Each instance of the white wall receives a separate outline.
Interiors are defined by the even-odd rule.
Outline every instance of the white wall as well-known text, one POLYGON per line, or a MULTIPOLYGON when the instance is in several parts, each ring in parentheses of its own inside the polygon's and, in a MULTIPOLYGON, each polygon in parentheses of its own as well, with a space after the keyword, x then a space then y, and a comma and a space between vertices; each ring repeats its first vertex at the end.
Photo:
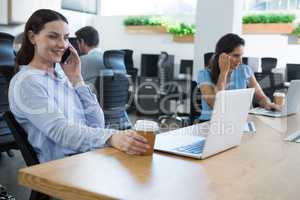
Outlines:
POLYGON ((242 36, 246 41, 245 52, 245 56, 254 57, 273 57, 278 58, 278 61, 277 68, 284 68, 286 65, 286 63, 299 63, 300 65, 300 45, 298 44, 289 44, 289 39, 294 39, 290 37, 292 36, 282 35, 259 35, 251 34, 253 35, 247 34, 249 35, 242 35, 242 36))
MULTIPOLYGON (((227 33, 234 32, 232 33, 241 34, 242 16, 242 0, 211 0, 209 1, 198 1, 197 4, 196 30, 195 47, 194 72, 204 67, 204 60, 203 55, 207 52, 213 52, 217 40, 222 36, 227 33)), ((194 78, 196 78, 196 73, 194 73, 194 78)))
MULTIPOLYGON (((93 23, 94 25, 100 33, 100 47, 103 51, 111 49, 122 49, 126 48, 134 50, 134 63, 135 67, 140 68, 141 54, 144 53, 151 53, 158 54, 162 51, 166 51, 170 54, 175 54, 175 76, 178 71, 178 66, 181 59, 194 59, 194 48, 192 43, 176 43, 172 41, 172 36, 169 34, 138 34, 126 33, 124 28, 123 21, 126 16, 106 16, 108 17, 100 16, 102 17, 97 17, 93 23)), ((192 17, 185 17, 184 21, 190 22, 194 20, 192 17)))
MULTIPOLYGON (((71 32, 71 35, 74 35, 74 32, 78 29, 84 26, 92 24, 93 19, 97 16, 95 15, 78 12, 67 10, 60 9, 60 5, 61 1, 59 0, 39 0, 36 4, 36 0, 35 0, 35 3, 34 7, 39 9, 43 8, 52 9, 57 11, 61 13, 68 19, 71 32)), ((23 31, 24 31, 24 24, 20 25, 1 25, 0 28, 0 32, 6 32, 11 34, 15 36, 23 31)), ((31 2, 29 0, 28 3, 30 7, 31 2)), ((28 14, 27 18, 29 18, 31 14, 28 14)), ((98 10, 100 12, 100 4, 98 10)), ((19 7, 14 10, 19 10, 19 7)), ((22 9, 26 9, 27 8, 22 8, 22 9)), ((99 16, 101 14, 99 13, 98 13, 99 16)))

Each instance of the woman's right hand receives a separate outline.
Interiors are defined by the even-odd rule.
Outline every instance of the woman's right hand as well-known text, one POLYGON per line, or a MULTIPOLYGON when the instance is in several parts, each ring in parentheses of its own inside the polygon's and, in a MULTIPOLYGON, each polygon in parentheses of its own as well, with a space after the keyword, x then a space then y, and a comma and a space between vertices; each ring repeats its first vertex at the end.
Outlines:
POLYGON ((225 74, 227 74, 230 70, 231 62, 231 58, 228 54, 224 53, 222 53, 219 57, 219 61, 220 73, 225 74))
POLYGON ((109 144, 113 147, 126 153, 132 155, 141 155, 145 153, 150 147, 147 142, 147 140, 143 137, 139 135, 134 131, 130 130, 125 130, 127 131, 122 131, 119 133, 113 134, 109 140, 108 139, 108 144, 109 144))

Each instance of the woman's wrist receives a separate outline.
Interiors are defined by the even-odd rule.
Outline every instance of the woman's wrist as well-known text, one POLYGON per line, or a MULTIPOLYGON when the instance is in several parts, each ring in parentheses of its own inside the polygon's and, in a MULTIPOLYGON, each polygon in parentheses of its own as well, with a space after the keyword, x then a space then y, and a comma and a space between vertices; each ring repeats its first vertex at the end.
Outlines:
POLYGON ((271 100, 267 97, 265 97, 259 101, 259 105, 262 107, 263 107, 267 104, 271 103, 271 100))
POLYGON ((69 81, 71 82, 73 86, 75 86, 79 84, 84 84, 84 80, 83 80, 82 76, 71 76, 73 77, 69 77, 69 81))

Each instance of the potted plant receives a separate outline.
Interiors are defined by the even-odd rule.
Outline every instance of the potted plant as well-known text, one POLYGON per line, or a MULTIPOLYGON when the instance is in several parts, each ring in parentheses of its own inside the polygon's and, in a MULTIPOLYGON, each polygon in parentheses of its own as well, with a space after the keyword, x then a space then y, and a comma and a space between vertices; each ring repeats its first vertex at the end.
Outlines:
POLYGON ((173 34, 173 41, 177 42, 188 43, 192 43, 194 42, 194 38, 195 30, 196 30, 194 25, 190 25, 183 23, 179 23, 181 24, 172 25, 168 27, 168 32, 172 34, 173 34))
POLYGON ((298 40, 297 38, 297 43, 300 44, 300 24, 296 25, 298 26, 293 30, 293 35, 297 36, 298 40))
POLYGON ((141 17, 129 17, 125 19, 123 23, 125 27, 126 32, 131 33, 166 33, 167 31, 166 27, 164 25, 164 19, 160 17, 143 17, 139 16, 141 17))
POLYGON ((256 15, 248 15, 243 17, 243 33, 250 34, 289 34, 293 32, 293 26, 292 22, 294 21, 295 17, 295 15, 291 14, 258 14, 256 15))

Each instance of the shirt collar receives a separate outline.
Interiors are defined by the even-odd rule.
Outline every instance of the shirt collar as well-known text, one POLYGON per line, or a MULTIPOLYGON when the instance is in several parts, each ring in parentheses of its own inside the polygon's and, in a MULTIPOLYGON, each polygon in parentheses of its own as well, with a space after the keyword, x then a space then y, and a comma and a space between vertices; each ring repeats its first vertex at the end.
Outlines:
POLYGON ((65 82, 67 79, 61 67, 58 63, 56 63, 54 71, 54 74, 48 72, 40 69, 38 69, 28 65, 21 65, 20 67, 22 71, 31 70, 33 73, 42 75, 43 76, 48 76, 54 80, 59 81, 65 82))
POLYGON ((101 52, 101 49, 99 48, 95 48, 91 49, 87 54, 90 54, 96 52, 101 52))

